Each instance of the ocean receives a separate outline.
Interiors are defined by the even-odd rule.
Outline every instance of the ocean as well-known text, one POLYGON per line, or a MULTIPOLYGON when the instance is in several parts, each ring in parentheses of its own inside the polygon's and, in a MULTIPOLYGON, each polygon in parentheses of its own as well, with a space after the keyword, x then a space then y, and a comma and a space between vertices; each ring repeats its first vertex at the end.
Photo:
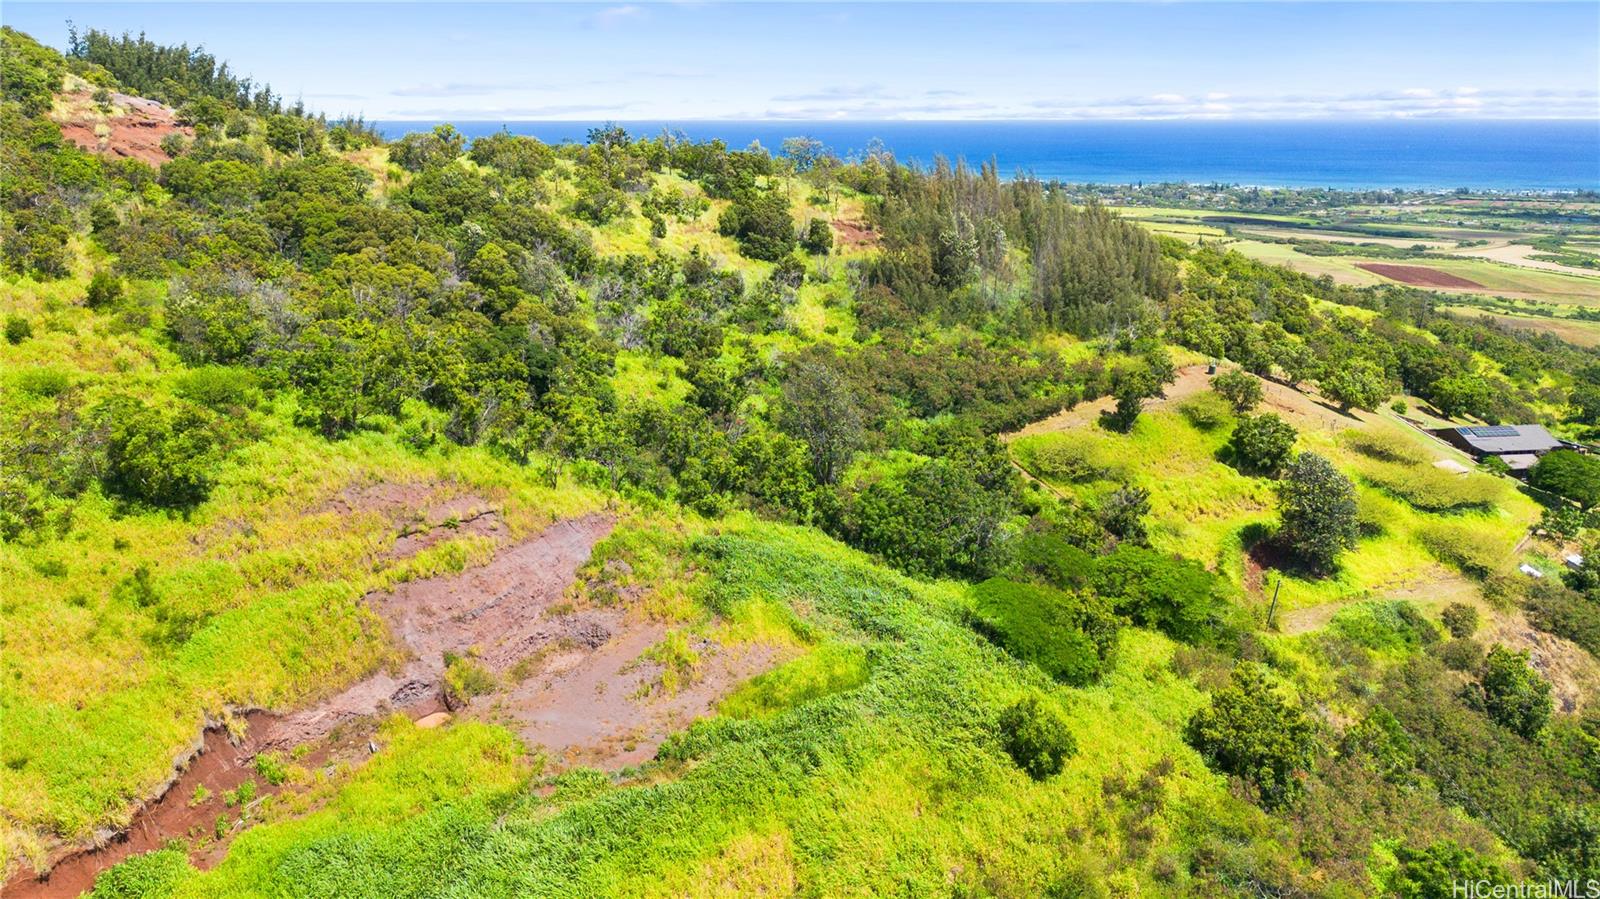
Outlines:
MULTIPOLYGON (((1416 119, 1387 121, 1204 122, 1188 121, 1052 122, 620 121, 634 136, 650 136, 669 128, 697 141, 720 139, 739 149, 755 141, 775 152, 785 137, 810 136, 844 156, 859 153, 877 138, 901 160, 929 164, 937 155, 974 164, 994 158, 1003 177, 1024 171, 1042 179, 1082 183, 1127 184, 1158 182, 1218 183, 1270 187, 1544 190, 1600 190, 1600 121, 1433 121, 1416 119)), ((459 121, 452 124, 471 138, 505 129, 553 143, 583 140, 595 121, 459 121)), ((389 137, 431 128, 436 122, 376 122, 389 137)))

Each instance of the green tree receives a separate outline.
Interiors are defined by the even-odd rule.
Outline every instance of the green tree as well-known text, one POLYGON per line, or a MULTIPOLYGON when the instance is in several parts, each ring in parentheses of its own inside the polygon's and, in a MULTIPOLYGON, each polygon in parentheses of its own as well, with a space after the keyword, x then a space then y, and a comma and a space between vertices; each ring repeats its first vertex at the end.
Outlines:
POLYGON ((1270 474, 1277 474, 1291 460, 1298 435, 1294 427, 1272 412, 1259 415, 1246 416, 1239 421, 1230 437, 1228 446, 1235 460, 1245 469, 1270 474))
POLYGON ((1557 449, 1544 455, 1529 473, 1529 481, 1535 486, 1574 500, 1587 509, 1600 503, 1600 457, 1583 454, 1573 450, 1557 449))
POLYGON ((1136 366, 1117 372, 1113 388, 1115 408, 1102 416, 1102 424, 1112 430, 1122 433, 1130 432, 1142 410, 1144 401, 1161 394, 1161 385, 1146 367, 1136 366))
POLYGON ((112 397, 97 406, 95 417, 107 431, 105 467, 102 478, 108 491, 131 501, 167 508, 187 508, 201 503, 209 494, 224 447, 218 423, 205 411, 188 403, 154 407, 132 397, 112 397))
POLYGON ((1551 714, 1551 684, 1529 666, 1529 653, 1513 651, 1497 645, 1488 654, 1479 680, 1480 698, 1485 712, 1499 724, 1531 740, 1543 729, 1551 714))
POLYGON ((790 216, 789 204, 782 194, 771 191, 749 193, 738 198, 720 217, 718 223, 719 233, 733 237, 738 243, 742 254, 752 259, 776 261, 788 255, 796 245, 795 228, 790 216))
POLYGON ((1258 790, 1263 804, 1272 809, 1287 804, 1299 793, 1301 777, 1309 770, 1318 751, 1314 728, 1306 714, 1280 697, 1259 665, 1244 662, 1235 668, 1229 685, 1214 693, 1211 704, 1192 715, 1186 729, 1186 739, 1214 769, 1247 781, 1258 790))
POLYGON ((831 251, 833 244, 833 238, 832 231, 827 221, 823 219, 812 219, 807 226, 801 245, 806 252, 815 255, 826 255, 831 251))
POLYGON ((1347 410, 1353 407, 1373 411, 1390 393, 1390 385, 1382 368, 1368 360, 1357 358, 1329 362, 1327 371, 1319 380, 1319 386, 1324 394, 1347 410))
POLYGON ((1035 780, 1045 780, 1060 773, 1068 759, 1077 753, 1077 745, 1065 716, 1053 702, 1031 692, 1006 709, 999 718, 999 730, 1001 745, 1019 768, 1035 780))
POLYGON ((879 555, 906 572, 922 575, 984 577, 1005 567, 1007 546, 1006 524, 1012 513, 1009 495, 1004 490, 990 489, 979 483, 970 467, 944 458, 916 463, 905 470, 873 479, 863 487, 847 492, 842 501, 839 528, 848 543, 879 555))
POLYGON ((1236 413, 1245 413, 1255 408, 1262 401, 1263 391, 1260 380, 1242 369, 1233 369, 1216 375, 1211 380, 1211 389, 1223 396, 1230 404, 1236 413))
POLYGON ((1330 571, 1342 552, 1355 546, 1358 531, 1356 494, 1350 480, 1337 471, 1327 459, 1315 453, 1304 452, 1288 465, 1279 484, 1280 540, 1307 565, 1318 571, 1330 571))
POLYGON ((786 366, 777 424, 785 432, 801 440, 810 448, 813 474, 819 484, 830 485, 836 482, 865 439, 866 422, 857 391, 832 357, 824 354, 808 354, 795 357, 786 366))

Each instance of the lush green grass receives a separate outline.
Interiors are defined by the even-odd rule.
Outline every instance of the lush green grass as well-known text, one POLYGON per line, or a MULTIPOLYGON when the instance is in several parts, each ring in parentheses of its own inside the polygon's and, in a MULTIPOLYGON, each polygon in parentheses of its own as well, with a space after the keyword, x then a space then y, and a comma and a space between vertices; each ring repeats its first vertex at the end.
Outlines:
POLYGON ((1170 671, 1173 643, 1148 631, 1125 631, 1115 670, 1098 686, 1069 690, 992 647, 960 622, 971 587, 907 580, 808 530, 737 521, 686 549, 708 573, 704 603, 729 615, 748 604, 781 604, 799 612, 823 641, 816 650, 733 694, 723 716, 697 724, 662 750, 663 761, 617 781, 581 770, 557 777, 545 791, 516 788, 521 772, 491 730, 414 732, 401 727, 375 767, 350 777, 325 807, 305 818, 260 826, 239 840, 227 862, 207 874, 188 874, 178 895, 719 895, 800 888, 818 895, 929 895, 957 888, 1028 897, 1077 874, 1102 877, 1112 890, 1158 892, 1181 886, 1203 831, 1250 846, 1269 832, 1261 812, 1233 797, 1180 738, 1181 727, 1205 695, 1170 671), (1027 690, 1048 691, 1067 708, 1081 750, 1060 776, 1035 784, 1001 750, 995 730, 1000 710, 1027 690), (1108 777, 1136 778, 1165 757, 1172 760, 1153 804, 1135 812, 1104 785, 1108 777), (463 750, 478 768, 476 772, 404 776, 463 750), (1131 849, 1122 836, 1131 812, 1148 831, 1150 843, 1131 849))
MULTIPOLYGON (((1178 411, 1157 411, 1142 415, 1129 435, 1114 434, 1091 424, 1076 430, 1020 438, 1012 444, 1019 459, 1055 486, 1094 504, 1124 481, 1151 490, 1150 541, 1155 547, 1206 562, 1241 586, 1247 586, 1246 542, 1276 525, 1275 500, 1271 480, 1244 474, 1222 461, 1221 451, 1232 428, 1197 429, 1178 411), (1088 471, 1075 481, 1065 473, 1088 471)), ((1475 473, 1464 480, 1431 467, 1432 460, 1447 455, 1424 438, 1386 420, 1368 426, 1387 440, 1399 441, 1414 454, 1408 462, 1384 462, 1359 453, 1345 439, 1307 419, 1290 414, 1288 419, 1302 431, 1298 447, 1323 453, 1356 482, 1364 517, 1380 528, 1361 537, 1357 549, 1344 555, 1339 572, 1329 578, 1306 578, 1278 572, 1262 588, 1269 593, 1283 576, 1279 604, 1285 610, 1399 592, 1438 576, 1441 562, 1456 563, 1430 550, 1421 536, 1446 525, 1468 529, 1486 547, 1497 547, 1496 570, 1509 564, 1511 550, 1538 516, 1538 505, 1497 480, 1475 473), (1443 516, 1414 506, 1469 505, 1484 503, 1483 510, 1443 516)))

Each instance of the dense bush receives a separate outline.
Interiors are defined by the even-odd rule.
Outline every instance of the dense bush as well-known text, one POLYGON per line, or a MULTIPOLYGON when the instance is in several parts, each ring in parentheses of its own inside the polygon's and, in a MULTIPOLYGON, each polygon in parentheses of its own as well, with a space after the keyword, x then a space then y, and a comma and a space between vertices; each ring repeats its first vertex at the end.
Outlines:
POLYGON ((1444 840, 1420 849, 1402 845, 1395 850, 1396 868, 1389 882, 1389 891, 1401 899, 1448 899, 1459 894, 1458 884, 1484 882, 1495 884, 1509 883, 1510 879, 1504 870, 1484 859, 1477 853, 1452 841, 1444 840))
POLYGON ((1071 594, 1049 587, 991 578, 975 588, 977 629, 1018 659, 1035 663, 1050 676, 1065 683, 1080 686, 1097 680, 1109 662, 1117 644, 1118 619, 1104 602, 1091 594, 1071 594))
POLYGON ((1317 750, 1315 731, 1309 717, 1280 697, 1259 666, 1248 663, 1237 666, 1228 686, 1213 694, 1211 704, 1195 713, 1186 726, 1186 739, 1214 769, 1246 780, 1257 789, 1264 806, 1279 807, 1292 800, 1299 792, 1301 775, 1312 766, 1317 750))
POLYGON ((1475 578, 1487 578, 1501 568, 1508 550, 1496 536, 1462 522, 1430 522, 1417 531, 1418 539, 1428 551, 1440 560, 1475 578))
POLYGON ((787 256, 796 246, 795 226, 791 218, 788 203, 782 194, 769 191, 748 194, 739 198, 723 212, 718 222, 718 231, 737 240, 742 254, 753 259, 775 261, 787 256))
POLYGON ((201 408, 185 403, 154 407, 132 397, 115 397, 100 403, 93 416, 107 432, 103 481, 108 491, 131 501, 169 508, 190 508, 207 498, 226 445, 221 423, 201 408))
POLYGON ((1287 467, 1279 487, 1281 528, 1278 534, 1285 546, 1312 569, 1320 571, 1332 570, 1341 552, 1354 547, 1357 535, 1357 507, 1353 485, 1324 458, 1306 451, 1287 467))
POLYGON ((1529 473, 1529 480, 1533 485, 1571 499, 1587 508, 1600 504, 1600 457, 1583 454, 1570 450, 1558 449, 1544 455, 1529 473))
POLYGON ((916 574, 982 577, 1005 567, 1008 547, 1007 522, 1013 511, 1008 493, 981 485, 969 467, 943 458, 913 463, 907 469, 871 478, 866 484, 845 492, 837 529, 848 543, 879 555, 898 568, 916 574))
POLYGON ((1497 645, 1488 653, 1479 681, 1479 698, 1486 713, 1499 724, 1531 740, 1543 727, 1551 715, 1551 684, 1529 666, 1529 655, 1526 651, 1516 652, 1497 645))
POLYGON ((1077 753, 1077 744, 1062 713, 1053 703, 1034 694, 1029 694, 1005 710, 1000 717, 999 726, 1001 744, 1016 764, 1034 780, 1045 780, 1059 773, 1067 760, 1077 753))
POLYGON ((1217 637, 1225 621, 1226 602, 1221 580, 1197 562, 1148 549, 1124 544, 1111 554, 1095 560, 1090 578, 1094 590, 1111 602, 1117 612, 1144 626, 1158 629, 1177 639, 1189 642, 1200 642, 1217 637))
POLYGON ((1247 470, 1270 474, 1278 473, 1290 460, 1298 434, 1293 427, 1273 413, 1242 417, 1230 437, 1228 446, 1235 460, 1247 470))
POLYGON ((1441 611, 1441 621, 1453 638, 1462 639, 1472 636, 1478 627, 1479 617, 1477 609, 1470 605, 1459 602, 1452 602, 1441 611))

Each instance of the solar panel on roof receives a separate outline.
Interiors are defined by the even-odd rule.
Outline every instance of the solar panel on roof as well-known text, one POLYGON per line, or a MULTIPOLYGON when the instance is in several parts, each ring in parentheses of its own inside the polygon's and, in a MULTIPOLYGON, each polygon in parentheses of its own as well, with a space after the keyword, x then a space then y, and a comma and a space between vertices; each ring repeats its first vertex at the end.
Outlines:
POLYGON ((1518 429, 1514 427, 1502 425, 1498 426, 1485 426, 1471 427, 1467 429, 1474 437, 1485 438, 1515 437, 1519 435, 1518 429))

